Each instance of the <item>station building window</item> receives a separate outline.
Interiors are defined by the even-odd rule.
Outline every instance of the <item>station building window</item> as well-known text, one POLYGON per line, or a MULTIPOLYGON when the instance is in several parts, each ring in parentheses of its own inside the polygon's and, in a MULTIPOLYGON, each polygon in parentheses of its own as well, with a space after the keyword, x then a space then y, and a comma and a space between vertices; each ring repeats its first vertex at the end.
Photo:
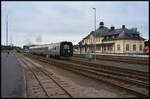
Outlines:
POLYGON ((142 45, 140 45, 139 50, 142 51, 142 45))
POLYGON ((100 51, 101 49, 100 45, 99 47, 98 45, 96 48, 97 51, 100 51))
POLYGON ((133 51, 136 51, 136 45, 134 43, 133 47, 133 51))
POLYGON ((106 51, 106 46, 102 47, 104 48, 104 51, 106 51))
POLYGON ((110 51, 110 47, 108 45, 107 50, 110 51))
POLYGON ((108 46, 108 51, 112 51, 112 46, 108 46))
POLYGON ((117 45, 117 50, 120 51, 120 44, 117 45))
POLYGON ((126 51, 129 51, 129 44, 126 44, 126 51))
POLYGON ((111 45, 110 50, 111 52, 113 49, 111 45))

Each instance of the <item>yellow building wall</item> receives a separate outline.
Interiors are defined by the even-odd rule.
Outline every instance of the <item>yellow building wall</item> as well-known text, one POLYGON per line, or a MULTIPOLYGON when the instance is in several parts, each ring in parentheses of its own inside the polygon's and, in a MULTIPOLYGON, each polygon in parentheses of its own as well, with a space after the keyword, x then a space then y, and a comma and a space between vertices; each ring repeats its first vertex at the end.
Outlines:
MULTIPOLYGON (((106 53, 143 53, 144 44, 144 40, 112 40, 110 41, 104 41, 103 44, 108 43, 114 43, 114 45, 112 47, 112 52, 111 50, 110 52, 106 46, 106 51, 104 51, 104 46, 102 51, 102 47, 101 46, 101 50, 96 50, 96 52, 103 53, 101 52, 106 53), (129 51, 126 51, 126 44, 129 44, 129 51), (134 43, 136 46, 136 51, 133 51, 133 47, 134 43), (120 50, 118 51, 117 45, 119 44, 120 46, 120 50), (142 49, 141 52, 139 48, 141 44, 142 45, 142 49)), ((91 35, 90 36, 84 39, 84 41, 83 46, 85 43, 89 45, 92 40, 93 45, 94 43, 94 37, 95 36, 91 35)), ((103 41, 104 37, 97 37, 96 40, 96 44, 102 44, 102 39, 103 41)), ((82 53, 85 53, 85 48, 82 48, 82 53)), ((88 46, 87 49, 88 52, 90 50, 88 46)))
MULTIPOLYGON (((106 51, 104 51, 104 46, 103 49, 103 53, 115 53, 115 45, 113 44, 112 47, 112 51, 108 50, 108 47, 106 45, 106 51)), ((110 43, 114 43, 116 42, 113 40, 109 41, 103 41, 103 44, 110 43)))
POLYGON ((143 53, 144 45, 144 41, 142 40, 127 40, 123 41, 125 42, 125 50, 124 48, 125 52, 134 53, 143 53), (126 51, 126 44, 129 44, 129 51, 126 51), (136 51, 133 50, 133 46, 135 43, 136 47, 136 51), (140 52, 140 45, 142 45, 142 50, 140 52))
POLYGON ((114 53, 123 53, 124 48, 123 44, 123 40, 115 40, 114 43, 115 41, 114 49, 114 53), (120 50, 119 52, 117 46, 120 45, 120 50))
MULTIPOLYGON (((94 45, 95 41, 94 42, 95 39, 93 35, 90 35, 88 38, 84 39, 84 43, 82 44, 88 43, 86 44, 90 44, 91 40, 94 45)), ((96 44, 101 44, 103 39, 105 38, 103 37, 96 37, 96 44)))
POLYGON ((115 43, 115 53, 143 53, 144 43, 144 41, 142 40, 118 40, 114 41, 115 43), (129 51, 126 51, 126 44, 129 44, 129 51), (136 51, 133 51, 133 47, 134 43, 136 46, 136 51), (117 45, 120 44, 120 51, 117 50, 117 45), (140 45, 142 45, 142 49, 140 52, 140 45))
POLYGON ((89 37, 89 43, 87 44, 90 44, 92 42, 94 45, 94 37, 95 36, 91 35, 89 37))
POLYGON ((103 37, 96 37, 96 44, 101 44, 103 39, 105 38, 103 37))

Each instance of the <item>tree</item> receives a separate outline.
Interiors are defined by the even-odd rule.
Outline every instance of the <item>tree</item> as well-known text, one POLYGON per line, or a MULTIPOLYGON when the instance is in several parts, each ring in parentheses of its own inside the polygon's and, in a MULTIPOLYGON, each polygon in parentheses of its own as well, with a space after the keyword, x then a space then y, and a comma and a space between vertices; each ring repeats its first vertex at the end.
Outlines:
POLYGON ((137 28, 132 28, 128 30, 131 30, 133 34, 139 34, 141 33, 137 31, 137 28))

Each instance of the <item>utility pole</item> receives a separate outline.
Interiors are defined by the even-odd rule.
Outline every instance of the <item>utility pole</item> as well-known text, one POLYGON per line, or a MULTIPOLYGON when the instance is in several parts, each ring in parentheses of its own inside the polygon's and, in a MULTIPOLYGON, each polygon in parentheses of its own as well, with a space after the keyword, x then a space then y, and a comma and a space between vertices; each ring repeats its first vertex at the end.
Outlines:
POLYGON ((92 8, 95 10, 95 23, 94 21, 95 26, 95 30, 94 35, 95 33, 94 37, 95 35, 94 39, 95 43, 95 52, 94 50, 95 54, 95 62, 96 60, 96 8, 92 8))
POLYGON ((6 26, 6 46, 8 46, 8 16, 7 14, 6 26))
POLYGON ((12 46, 13 45, 12 40, 12 35, 10 35, 10 46, 12 46))

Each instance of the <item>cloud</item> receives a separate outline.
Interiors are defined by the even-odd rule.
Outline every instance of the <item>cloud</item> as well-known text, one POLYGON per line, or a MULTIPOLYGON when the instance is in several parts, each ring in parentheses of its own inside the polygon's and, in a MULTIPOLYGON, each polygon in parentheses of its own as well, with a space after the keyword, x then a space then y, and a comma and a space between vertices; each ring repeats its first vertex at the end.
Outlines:
POLYGON ((109 27, 113 24, 116 28, 120 28, 124 24, 127 28, 137 27, 143 36, 148 38, 149 33, 148 24, 148 2, 91 2, 93 1, 85 2, 72 2, 19 2, 15 1, 17 2, 2 2, 2 44, 4 44, 5 40, 6 26, 5 21, 6 23, 6 15, 8 12, 9 16, 9 33, 14 35, 15 40, 14 43, 18 45, 22 45, 25 43, 21 40, 23 40, 25 35, 28 35, 32 37, 33 44, 37 35, 42 35, 42 41, 45 42, 52 42, 64 40, 70 40, 75 42, 79 42, 83 38, 89 34, 93 29, 94 31, 94 12, 92 8, 95 7, 97 10, 96 17, 97 15, 97 28, 99 27, 99 23, 100 21, 104 21, 105 26, 109 27))

